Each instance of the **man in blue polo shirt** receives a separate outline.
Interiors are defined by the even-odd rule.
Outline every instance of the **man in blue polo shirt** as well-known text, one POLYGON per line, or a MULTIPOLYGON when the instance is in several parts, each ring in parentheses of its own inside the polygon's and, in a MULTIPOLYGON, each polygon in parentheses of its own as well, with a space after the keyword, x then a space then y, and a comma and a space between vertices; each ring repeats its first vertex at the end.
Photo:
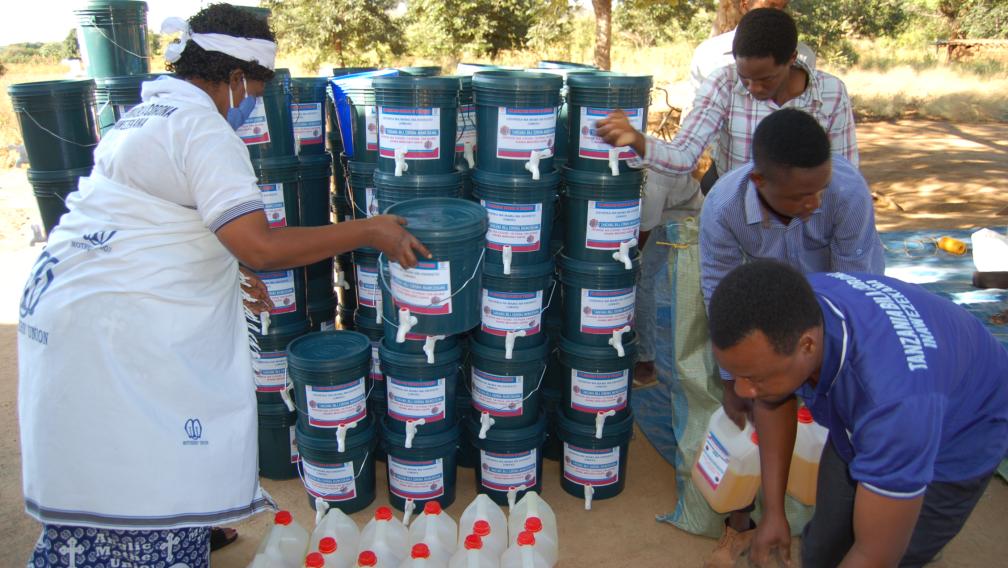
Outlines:
POLYGON ((785 264, 758 260, 735 269, 723 279, 711 298, 709 312, 711 337, 719 364, 734 377, 737 394, 753 400, 760 453, 765 514, 752 541, 751 559, 761 565, 773 550, 787 557, 791 536, 784 513, 784 497, 796 430, 796 392, 831 434, 820 463, 816 510, 802 537, 803 566, 923 566, 960 530, 985 489, 995 468, 1008 452, 1008 353, 974 316, 949 301, 895 279, 864 273, 824 273, 805 276, 785 264))

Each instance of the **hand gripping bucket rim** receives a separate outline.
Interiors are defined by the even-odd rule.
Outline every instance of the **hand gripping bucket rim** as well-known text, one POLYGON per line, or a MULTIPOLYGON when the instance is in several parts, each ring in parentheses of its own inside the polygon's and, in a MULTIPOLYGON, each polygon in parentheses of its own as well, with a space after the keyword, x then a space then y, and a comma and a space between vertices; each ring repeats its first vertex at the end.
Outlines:
POLYGON ((293 340, 288 346, 288 364, 291 369, 311 373, 333 373, 351 370, 363 366, 370 367, 371 346, 369 337, 357 332, 342 330, 340 331, 312 332, 293 340))
POLYGON ((486 231, 487 219, 485 210, 479 204, 456 198, 419 198, 400 202, 390 207, 386 213, 401 216, 411 220, 407 229, 429 248, 433 244, 451 244, 476 238, 482 238, 486 231), (458 213, 453 219, 455 226, 444 226, 439 224, 444 220, 433 213, 447 214, 452 209, 458 213))

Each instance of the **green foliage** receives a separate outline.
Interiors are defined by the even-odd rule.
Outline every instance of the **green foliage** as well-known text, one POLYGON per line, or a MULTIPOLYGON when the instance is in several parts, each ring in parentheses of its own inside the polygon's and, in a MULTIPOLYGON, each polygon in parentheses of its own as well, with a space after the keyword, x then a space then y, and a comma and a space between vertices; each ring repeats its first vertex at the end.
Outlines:
MULTIPOLYGON (((542 14, 552 14, 566 17, 567 3, 547 0, 427 0, 408 2, 406 37, 412 54, 424 57, 459 56, 463 54, 494 56, 504 50, 524 48, 528 43, 529 34, 542 14)), ((562 36, 564 22, 560 21, 561 30, 551 30, 540 27, 534 31, 538 41, 550 41, 562 36)))
POLYGON ((875 0, 869 3, 862 0, 837 0, 826 2, 815 0, 793 0, 790 4, 790 11, 797 21, 801 39, 810 45, 820 58, 839 64, 852 64, 857 62, 857 55, 850 41, 851 37, 863 37, 872 38, 899 35, 908 21, 906 6, 908 0, 875 0))
POLYGON ((18 43, 0 47, 0 63, 54 63, 64 58, 64 41, 47 43, 35 42, 18 43))
POLYGON ((958 12, 958 21, 963 37, 974 38, 1008 38, 1008 0, 963 0, 960 4, 960 8, 958 12))
POLYGON ((76 28, 70 30, 67 36, 62 43, 62 47, 63 57, 69 59, 80 58, 80 54, 76 28))
POLYGON ((537 3, 541 6, 533 12, 533 21, 528 30, 526 39, 528 48, 538 53, 559 53, 564 59, 569 59, 572 52, 573 44, 577 42, 574 36, 578 13, 576 9, 576 4, 566 0, 543 0, 537 3))
POLYGON ((614 28, 622 39, 637 47, 647 47, 670 42, 686 37, 694 18, 701 9, 714 10, 714 0, 623 0, 616 8, 614 15, 614 28))

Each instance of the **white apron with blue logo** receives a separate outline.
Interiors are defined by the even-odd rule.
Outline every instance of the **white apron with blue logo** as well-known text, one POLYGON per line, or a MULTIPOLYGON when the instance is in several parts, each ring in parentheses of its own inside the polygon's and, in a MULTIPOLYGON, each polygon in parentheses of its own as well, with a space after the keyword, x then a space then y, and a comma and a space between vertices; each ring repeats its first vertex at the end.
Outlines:
POLYGON ((272 506, 257 482, 256 408, 247 333, 238 284, 238 263, 193 210, 96 176, 81 180, 80 190, 67 200, 72 212, 64 216, 32 271, 21 302, 19 329, 19 408, 26 510, 41 522, 125 529, 160 529, 228 523, 272 506))

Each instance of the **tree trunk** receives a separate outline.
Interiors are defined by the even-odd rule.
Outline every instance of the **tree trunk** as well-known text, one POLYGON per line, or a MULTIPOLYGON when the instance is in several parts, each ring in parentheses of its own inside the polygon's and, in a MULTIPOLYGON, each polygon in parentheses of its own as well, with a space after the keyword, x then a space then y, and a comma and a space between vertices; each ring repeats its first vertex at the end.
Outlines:
POLYGON ((711 37, 733 30, 738 24, 742 16, 739 0, 719 0, 715 19, 712 25, 711 37))
POLYGON ((599 69, 608 70, 611 68, 611 24, 612 0, 592 0, 592 3, 596 18, 596 41, 594 59, 594 63, 599 69))

